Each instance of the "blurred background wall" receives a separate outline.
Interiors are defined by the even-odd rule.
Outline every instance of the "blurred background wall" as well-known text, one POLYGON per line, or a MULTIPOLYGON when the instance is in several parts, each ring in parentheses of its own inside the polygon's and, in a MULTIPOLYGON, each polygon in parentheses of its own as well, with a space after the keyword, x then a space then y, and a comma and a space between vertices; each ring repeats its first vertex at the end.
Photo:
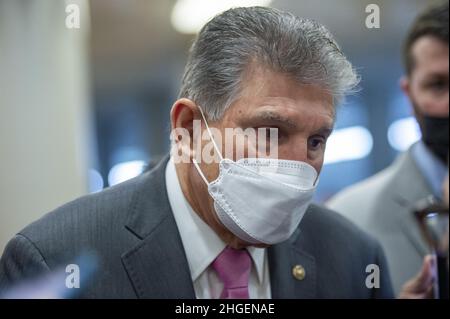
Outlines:
MULTIPOLYGON (((66 15, 64 1, 40 0, 33 1, 23 0, 1 0, 0 5, 0 252, 11 237, 26 225, 64 202, 86 193, 88 189, 87 176, 88 160, 94 150, 87 149, 92 138, 89 134, 89 106, 90 94, 88 70, 88 14, 83 21, 85 28, 74 31, 67 29, 64 22, 66 15)), ((87 2, 79 1, 80 9, 88 10, 87 2)))
POLYGON ((258 3, 290 11, 300 16, 316 19, 326 25, 336 37, 343 50, 362 75, 361 92, 350 98, 339 109, 336 131, 330 140, 320 186, 316 200, 322 202, 341 189, 373 174, 390 164, 397 154, 420 137, 407 102, 400 91, 398 81, 402 74, 401 45, 411 20, 431 1, 417 0, 239 0, 65 0, 0 0, 0 253, 10 237, 30 222, 56 207, 83 194, 97 191, 139 174, 147 163, 155 163, 168 152, 169 111, 176 97, 188 50, 197 29, 210 15, 234 5, 258 3), (381 29, 367 29, 365 7, 371 3, 377 4, 381 11, 381 29), (67 4, 79 4, 81 17, 79 29, 68 29, 65 24, 67 4))

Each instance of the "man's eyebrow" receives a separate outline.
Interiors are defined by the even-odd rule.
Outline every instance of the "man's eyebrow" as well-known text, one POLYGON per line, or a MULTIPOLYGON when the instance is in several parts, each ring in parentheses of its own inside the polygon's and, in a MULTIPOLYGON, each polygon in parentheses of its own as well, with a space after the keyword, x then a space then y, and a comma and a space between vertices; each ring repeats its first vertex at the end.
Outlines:
POLYGON ((322 134, 326 136, 328 138, 331 134, 333 132, 333 128, 328 126, 326 127, 321 128, 318 132, 318 134, 322 134))
MULTIPOLYGON (((279 113, 270 111, 264 111, 255 115, 253 118, 254 119, 265 122, 278 123, 292 129, 297 129, 299 128, 299 124, 291 119, 279 113)), ((334 128, 334 120, 330 125, 326 125, 319 129, 318 132, 319 133, 326 135, 330 135, 334 128)))
POLYGON ((443 80, 448 80, 449 78, 449 74, 441 71, 435 71, 437 72, 430 73, 427 78, 427 79, 436 80, 436 79, 443 80))
POLYGON ((253 118, 253 119, 275 123, 278 123, 282 125, 287 126, 290 128, 294 129, 298 128, 298 123, 281 114, 275 112, 269 111, 262 111, 264 112, 257 113, 253 118))

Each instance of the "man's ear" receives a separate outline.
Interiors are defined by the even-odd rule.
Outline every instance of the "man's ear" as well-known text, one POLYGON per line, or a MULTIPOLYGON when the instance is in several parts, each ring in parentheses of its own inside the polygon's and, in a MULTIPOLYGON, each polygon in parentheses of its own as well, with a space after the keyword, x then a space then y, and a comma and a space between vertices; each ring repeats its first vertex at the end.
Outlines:
POLYGON ((171 136, 172 146, 171 153, 181 157, 182 163, 188 162, 192 155, 192 151, 194 146, 194 133, 193 124, 194 120, 198 120, 200 116, 200 113, 196 104, 193 101, 183 98, 176 101, 172 107, 170 114, 171 124, 171 136))
POLYGON ((408 98, 411 99, 411 87, 410 80, 408 76, 405 75, 400 79, 399 84, 401 89, 408 98))
POLYGON ((188 130, 192 138, 193 130, 193 121, 199 118, 199 113, 196 105, 193 101, 183 98, 176 101, 172 107, 170 114, 171 122, 172 129, 181 128, 188 130))
POLYGON ((415 107, 411 89, 411 80, 409 76, 405 75, 400 79, 400 87, 401 89, 408 98, 410 102, 412 111, 414 115, 417 118, 418 115, 415 107))

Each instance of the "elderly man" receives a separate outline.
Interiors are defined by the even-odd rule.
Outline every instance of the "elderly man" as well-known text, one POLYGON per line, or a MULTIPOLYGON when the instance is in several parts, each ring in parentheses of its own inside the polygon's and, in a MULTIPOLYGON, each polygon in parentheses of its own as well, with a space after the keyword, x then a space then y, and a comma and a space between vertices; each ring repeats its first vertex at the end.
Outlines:
MULTIPOLYGON (((58 209, 22 230, 8 244, 0 263, 0 290, 25 279, 73 263, 82 252, 94 254, 98 261, 97 273, 88 281, 80 281, 81 297, 92 298, 392 298, 391 284, 382 250, 378 243, 339 215, 326 209, 310 204, 323 162, 326 141, 333 128, 336 103, 357 84, 358 78, 328 31, 316 22, 300 19, 288 13, 268 8, 234 8, 214 18, 200 32, 192 47, 184 75, 179 99, 173 105, 171 115, 172 128, 177 132, 186 132, 190 139, 174 134, 174 152, 154 169, 134 179, 92 195, 81 198, 58 209), (267 140, 277 145, 277 156, 268 158, 257 153, 255 158, 247 156, 254 144, 226 152, 228 142, 220 141, 213 132, 224 133, 227 128, 253 129, 274 132, 267 140), (207 137, 195 145, 195 123, 200 123, 201 135, 207 137), (212 143, 212 160, 204 160, 200 153, 212 143)), ((240 134, 237 139, 248 139, 240 134)))
POLYGON ((414 294, 416 296, 426 296, 431 292, 432 272, 431 257, 424 258, 430 251, 422 237, 411 210, 416 202, 430 195, 442 198, 441 186, 447 173, 447 160, 449 144, 449 5, 448 0, 429 8, 416 19, 406 39, 404 53, 406 75, 401 81, 401 87, 411 102, 414 114, 422 132, 422 139, 399 157, 393 164, 378 174, 339 193, 327 203, 329 207, 343 214, 380 241, 385 250, 395 291, 399 293, 406 281, 422 268, 417 278, 422 278, 422 283, 414 294))

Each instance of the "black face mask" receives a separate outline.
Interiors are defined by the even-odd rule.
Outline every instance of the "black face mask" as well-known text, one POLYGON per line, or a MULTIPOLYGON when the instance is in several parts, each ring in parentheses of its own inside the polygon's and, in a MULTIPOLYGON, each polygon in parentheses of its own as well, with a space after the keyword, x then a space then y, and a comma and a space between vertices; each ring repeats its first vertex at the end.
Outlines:
POLYGON ((421 120, 422 138, 424 142, 435 155, 441 160, 446 164, 448 159, 449 143, 449 118, 442 118, 427 116, 422 116, 421 120))

